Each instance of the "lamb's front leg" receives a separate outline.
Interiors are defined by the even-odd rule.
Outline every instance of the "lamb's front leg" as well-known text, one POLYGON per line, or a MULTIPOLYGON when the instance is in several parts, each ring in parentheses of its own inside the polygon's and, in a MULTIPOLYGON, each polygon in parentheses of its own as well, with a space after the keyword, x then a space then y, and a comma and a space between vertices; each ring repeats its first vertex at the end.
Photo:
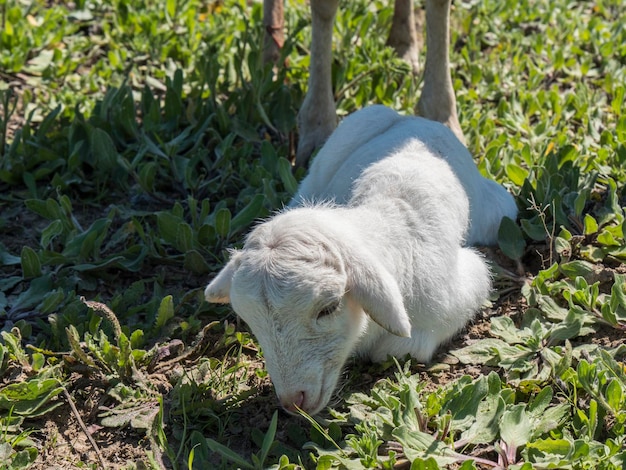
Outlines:
POLYGON ((299 139, 296 161, 297 166, 303 166, 316 148, 321 147, 336 127, 337 121, 335 104, 332 87, 331 67, 332 59, 332 40, 334 19, 338 5, 338 0, 311 0, 312 22, 312 38, 308 88, 306 96, 298 115, 299 139))

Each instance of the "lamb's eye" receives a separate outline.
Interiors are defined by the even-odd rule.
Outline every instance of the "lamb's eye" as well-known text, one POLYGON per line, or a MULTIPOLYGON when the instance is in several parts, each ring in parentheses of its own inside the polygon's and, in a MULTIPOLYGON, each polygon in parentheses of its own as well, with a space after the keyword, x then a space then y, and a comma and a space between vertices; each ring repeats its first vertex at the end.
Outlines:
POLYGON ((337 303, 333 303, 327 306, 318 312, 317 318, 318 320, 322 318, 327 317, 331 315, 338 309, 339 305, 338 301, 337 303))

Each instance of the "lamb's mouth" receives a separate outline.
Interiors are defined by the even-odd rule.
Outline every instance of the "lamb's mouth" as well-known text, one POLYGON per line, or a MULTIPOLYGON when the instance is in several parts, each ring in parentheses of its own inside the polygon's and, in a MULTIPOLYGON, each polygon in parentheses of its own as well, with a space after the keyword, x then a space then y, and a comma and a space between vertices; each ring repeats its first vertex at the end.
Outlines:
POLYGON ((315 415, 322 411, 327 406, 331 399, 335 390, 337 380, 329 380, 330 375, 334 375, 334 371, 327 371, 322 378, 315 399, 311 402, 306 402, 307 413, 311 415, 315 415))
POLYGON ((306 412, 311 415, 315 415, 319 413, 327 404, 330 398, 330 394, 326 399, 325 386, 325 380, 323 380, 321 386, 317 395, 315 399, 312 403, 306 403, 306 407, 309 411, 306 412))

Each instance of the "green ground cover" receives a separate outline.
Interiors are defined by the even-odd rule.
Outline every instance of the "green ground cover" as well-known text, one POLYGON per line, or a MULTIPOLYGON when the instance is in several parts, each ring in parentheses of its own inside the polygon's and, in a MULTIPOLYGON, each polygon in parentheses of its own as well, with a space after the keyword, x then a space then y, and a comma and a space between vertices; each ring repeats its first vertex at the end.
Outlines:
MULTIPOLYGON (((620 469, 626 467, 626 267, 626 115, 626 7, 621 0, 579 1, 456 1, 452 14, 452 64, 461 124, 481 172, 509 187, 520 207, 520 221, 501 225, 500 248, 486 252, 494 261, 495 288, 492 305, 429 366, 401 360, 379 365, 350 363, 332 408, 314 420, 280 412, 255 339, 228 308, 203 303, 202 290, 254 221, 270 214, 288 201, 304 171, 292 172, 296 115, 306 86, 310 33, 308 8, 300 2, 287 2, 287 67, 274 72, 261 64, 261 4, 247 2, 87 0, 60 2, 0 0, 0 468, 463 468, 543 468, 620 469)), ((340 115, 379 102, 409 114, 418 100, 420 83, 384 44, 393 11, 385 2, 347 1, 337 18, 333 80, 340 115)))

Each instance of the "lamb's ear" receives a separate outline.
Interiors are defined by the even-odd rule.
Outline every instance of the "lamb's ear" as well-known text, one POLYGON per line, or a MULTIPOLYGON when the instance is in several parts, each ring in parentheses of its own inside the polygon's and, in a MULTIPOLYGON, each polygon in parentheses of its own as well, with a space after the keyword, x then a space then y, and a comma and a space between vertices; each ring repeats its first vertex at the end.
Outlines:
POLYGON ((347 259, 348 283, 349 293, 374 322, 393 334, 402 337, 411 337, 411 324, 405 309, 400 289, 397 282, 384 266, 377 259, 369 257, 359 250, 352 251, 349 261, 347 259))
POLYGON ((237 251, 233 251, 229 261, 218 274, 209 284, 206 288, 204 293, 207 301, 211 303, 230 303, 230 292, 232 279, 235 272, 238 268, 240 264, 240 258, 241 252, 237 251))

